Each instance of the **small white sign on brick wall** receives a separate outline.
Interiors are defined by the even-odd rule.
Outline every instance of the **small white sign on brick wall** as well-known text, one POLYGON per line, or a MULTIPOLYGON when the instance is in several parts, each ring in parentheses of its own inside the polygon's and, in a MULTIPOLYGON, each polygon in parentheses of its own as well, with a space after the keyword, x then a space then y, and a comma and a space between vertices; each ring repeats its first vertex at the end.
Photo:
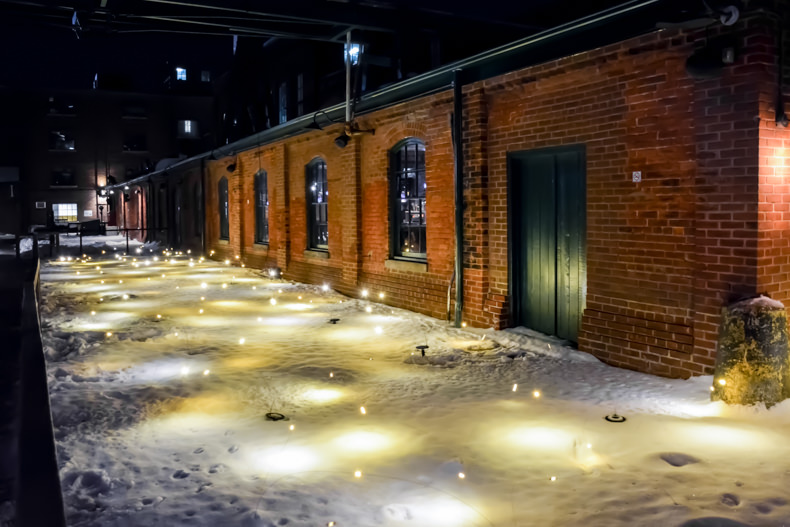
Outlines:
POLYGON ((84 210, 84 217, 93 217, 93 211, 88 209, 84 210))

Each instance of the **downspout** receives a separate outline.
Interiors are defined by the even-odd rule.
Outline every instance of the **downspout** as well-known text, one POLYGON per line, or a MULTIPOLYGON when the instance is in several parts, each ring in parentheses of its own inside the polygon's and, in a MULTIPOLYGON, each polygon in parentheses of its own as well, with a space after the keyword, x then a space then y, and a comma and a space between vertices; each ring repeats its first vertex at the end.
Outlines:
POLYGON ((206 177, 205 170, 205 158, 201 158, 200 171, 200 177, 201 199, 199 215, 201 222, 200 233, 202 253, 204 254, 207 252, 206 241, 206 227, 207 229, 206 220, 205 208, 206 198, 206 188, 205 181, 206 177))
POLYGON ((453 71, 453 100, 454 106, 452 126, 452 136, 454 157, 455 213, 455 241, 456 249, 454 274, 456 287, 455 318, 454 323, 455 327, 461 327, 463 314, 463 285, 464 281, 463 272, 463 218, 464 214, 463 205, 463 175, 464 171, 463 142, 462 132, 463 128, 463 107, 461 74, 463 70, 457 69, 453 71))

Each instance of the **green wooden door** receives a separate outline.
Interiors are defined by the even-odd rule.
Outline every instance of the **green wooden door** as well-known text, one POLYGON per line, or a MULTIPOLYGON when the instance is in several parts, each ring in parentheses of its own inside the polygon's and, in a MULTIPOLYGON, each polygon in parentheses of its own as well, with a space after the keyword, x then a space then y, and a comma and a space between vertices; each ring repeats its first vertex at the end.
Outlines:
POLYGON ((585 271, 586 209, 585 169, 584 146, 575 146, 513 153, 509 155, 510 282, 514 324, 528 327, 544 333, 577 342, 586 288, 585 271))

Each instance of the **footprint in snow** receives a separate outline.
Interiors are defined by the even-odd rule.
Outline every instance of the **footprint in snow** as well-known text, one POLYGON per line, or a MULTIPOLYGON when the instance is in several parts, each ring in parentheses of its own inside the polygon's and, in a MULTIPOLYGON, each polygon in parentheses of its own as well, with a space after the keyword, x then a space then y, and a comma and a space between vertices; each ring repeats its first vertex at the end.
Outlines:
POLYGON ((228 452, 232 454, 233 453, 237 452, 239 449, 240 448, 236 445, 232 445, 228 450, 228 452))
POLYGON ((659 455, 662 460, 674 467, 681 467, 690 464, 700 463, 700 460, 690 455, 682 453, 663 453, 659 455))
POLYGON ((200 454, 204 452, 204 450, 201 446, 193 451, 194 454, 200 454))
POLYGON ((721 503, 730 507, 735 507, 740 504, 740 500, 738 496, 730 493, 724 493, 721 498, 721 503))
POLYGON ((171 477, 175 479, 183 479, 189 476, 189 473, 179 469, 175 472, 173 473, 171 477))

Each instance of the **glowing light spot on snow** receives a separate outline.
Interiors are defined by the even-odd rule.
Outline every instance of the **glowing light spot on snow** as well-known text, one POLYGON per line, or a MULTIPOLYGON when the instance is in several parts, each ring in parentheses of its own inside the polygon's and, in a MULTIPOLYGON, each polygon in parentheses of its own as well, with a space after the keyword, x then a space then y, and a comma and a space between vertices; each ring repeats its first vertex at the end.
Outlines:
POLYGON ((510 432, 507 437, 512 443, 532 449, 539 449, 545 451, 559 451, 568 452, 574 441, 574 438, 566 432, 558 429, 546 427, 530 427, 518 428, 510 432))
POLYGON ((223 283, 221 287, 224 289, 227 289, 228 285, 225 283, 223 283))
POLYGON ((210 372, 211 371, 207 369, 203 371, 203 375, 206 376, 208 376, 210 372))
POLYGON ((224 261, 225 265, 229 265, 230 264, 230 260, 225 259, 227 260, 224 261))
POLYGON ((317 456, 313 451, 305 447, 291 446, 284 448, 280 445, 260 452, 254 453, 253 458, 254 467, 258 470, 268 473, 272 473, 285 474, 303 472, 312 469, 317 463, 317 456))
POLYGON ((108 337, 112 337, 113 333, 111 332, 107 332, 106 335, 108 337))
POLYGON ((208 284, 204 282, 202 283, 201 284, 201 288, 205 289, 209 286, 206 285, 208 284))
POLYGON ((327 284, 323 284, 321 288, 323 292, 329 291, 329 286, 327 284))
POLYGON ((376 326, 374 329, 374 330, 377 335, 381 335, 383 332, 383 330, 381 326, 376 326))
POLYGON ((290 431, 293 431, 295 429, 295 425, 290 425, 289 428, 290 431))
POLYGON ((289 310, 296 311, 303 311, 311 309, 316 306, 312 306, 308 304, 300 303, 290 303, 282 306, 289 310))
POLYGON ((184 376, 188 375, 190 370, 189 367, 184 366, 184 367, 181 368, 180 372, 182 376, 184 376))
MULTIPOLYGON (((433 527, 454 527, 464 525, 473 525, 469 523, 472 519, 483 520, 473 509, 459 501, 446 496, 439 496, 435 497, 424 497, 415 502, 406 504, 394 504, 387 506, 385 510, 390 509, 394 511, 404 510, 408 512, 409 520, 416 525, 429 525, 433 527)), ((396 514, 393 519, 401 518, 396 514)), ((483 525, 483 523, 474 523, 474 525, 483 525)))
POLYGON ((512 391, 515 392, 517 391, 518 385, 516 382, 514 385, 513 383, 512 391))
POLYGON ((466 322, 462 322, 461 326, 462 328, 466 328, 467 327, 467 323, 466 322))
POLYGON ((333 442, 337 447, 354 452, 370 452, 388 449, 392 444, 392 440, 387 436, 381 433, 365 431, 358 431, 342 435, 336 438, 333 442))
POLYGON ((551 476, 550 481, 556 481, 557 479, 557 477, 555 476, 551 476))
POLYGON ((362 476, 362 472, 359 470, 358 470, 354 472, 354 477, 357 478, 361 478, 362 476))
POLYGON ((366 410, 364 406, 361 406, 360 408, 360 412, 362 415, 366 415, 366 410))
POLYGON ((336 400, 343 395, 341 391, 334 389, 311 389, 304 392, 303 397, 317 403, 324 403, 336 400))
POLYGON ((128 294, 124 294, 122 298, 124 299, 122 300, 127 300, 129 299, 129 295, 128 294))
POLYGON ((91 311, 91 315, 96 315, 96 312, 95 311, 91 311))
POLYGON ((204 313, 204 309, 200 309, 199 312, 199 314, 203 315, 202 314, 204 313))
POLYGON ((537 398, 541 397, 541 392, 539 390, 535 390, 534 392, 533 390, 533 397, 537 398))
POLYGON ((277 305, 277 303, 276 299, 272 298, 271 298, 269 302, 273 306, 277 305))
POLYGON ((380 299, 384 299, 385 295, 383 292, 381 294, 380 292, 378 296, 379 298, 380 299))
POLYGON ((724 386, 726 385, 726 380, 724 379, 719 379, 718 381, 719 385, 724 386))
POLYGON ((365 310, 367 313, 371 313, 372 312, 372 308, 371 306, 367 306, 365 309, 365 310))
POLYGON ((368 290, 364 289, 361 291, 361 295, 363 298, 367 298, 369 294, 368 290))
POLYGON ((239 339, 239 344, 242 345, 245 343, 246 339, 242 337, 242 338, 239 339))
POLYGON ((458 474, 459 479, 465 479, 466 475, 464 474, 466 473, 460 472, 458 474))

